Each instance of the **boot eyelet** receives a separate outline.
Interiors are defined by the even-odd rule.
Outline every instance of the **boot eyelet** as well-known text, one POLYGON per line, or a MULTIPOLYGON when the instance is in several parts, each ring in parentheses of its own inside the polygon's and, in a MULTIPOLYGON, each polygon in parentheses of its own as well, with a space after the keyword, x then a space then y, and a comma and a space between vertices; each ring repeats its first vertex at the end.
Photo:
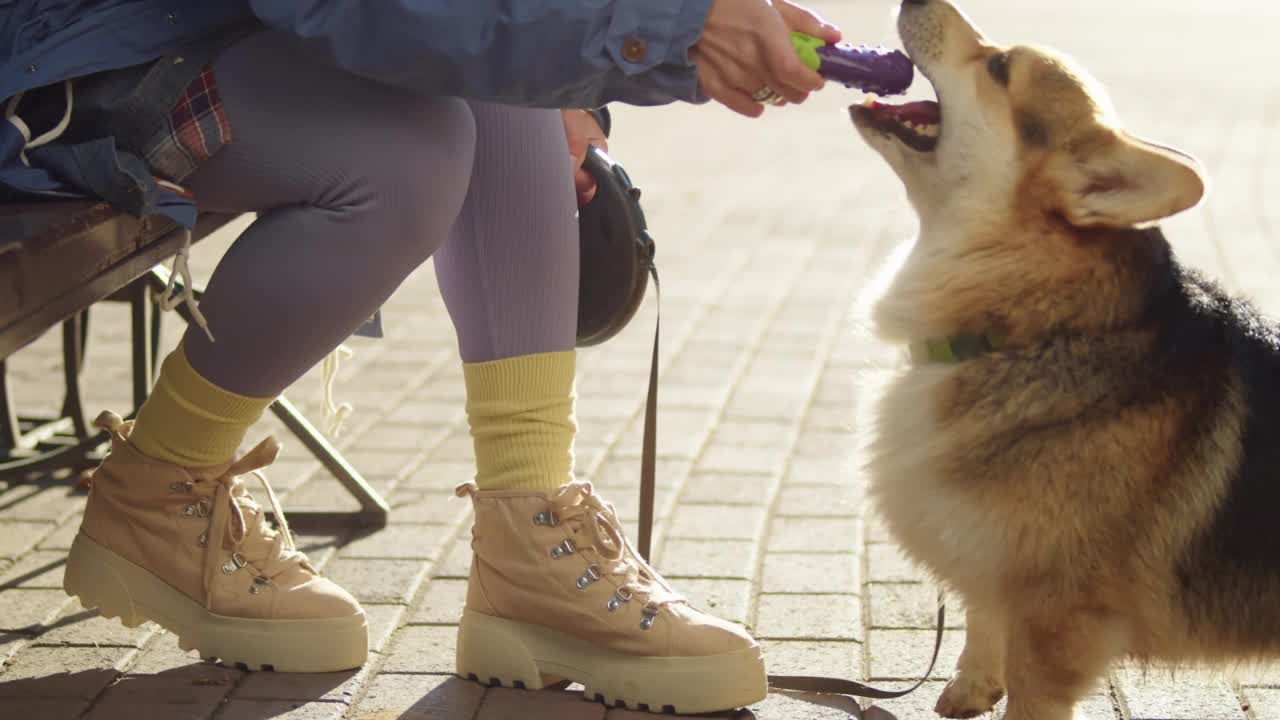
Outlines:
POLYGON ((607 609, 611 612, 615 611, 632 598, 632 594, 624 588, 619 588, 616 592, 610 599, 607 604, 607 609))
POLYGON ((238 553, 234 553, 222 566, 221 569, 224 574, 231 574, 243 567, 247 564, 244 558, 238 553))
POLYGON ((198 538, 198 544, 202 547, 206 547, 208 543, 208 535, 207 531, 201 534, 198 538))
POLYGON ((544 526, 553 527, 559 525, 559 519, 557 515, 554 511, 544 511, 536 514, 533 518, 534 525, 539 526, 544 526))
POLYGON ((196 515, 203 518, 209 516, 209 506, 205 501, 201 500, 195 504, 195 511, 196 515))
POLYGON ((648 606, 642 609, 642 619, 640 623, 641 630, 647 630, 651 629, 655 621, 657 614, 657 609, 648 606))
POLYGON ((254 578, 249 588, 249 592, 254 595, 260 594, 267 585, 270 585, 270 580, 259 576, 254 578))
POLYGON ((576 586, 580 589, 584 589, 598 581, 600 577, 597 566, 591 564, 583 574, 576 581, 576 586))
POLYGON ((576 545, 571 539, 567 538, 551 549, 550 554, 553 559, 560 559, 566 556, 576 553, 576 545))
POLYGON ((182 511, 183 516, 188 518, 196 516, 197 513, 196 506, 197 505, 191 504, 184 507, 182 511))

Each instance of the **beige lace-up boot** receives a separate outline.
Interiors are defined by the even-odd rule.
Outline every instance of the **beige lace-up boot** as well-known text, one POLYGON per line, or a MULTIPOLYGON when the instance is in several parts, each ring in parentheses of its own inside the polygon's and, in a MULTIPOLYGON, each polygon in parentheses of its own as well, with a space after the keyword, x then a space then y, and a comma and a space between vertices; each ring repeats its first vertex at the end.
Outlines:
POLYGON ((339 586, 322 577, 295 546, 278 501, 260 470, 274 461, 280 446, 270 437, 234 463, 194 471, 144 456, 127 441, 131 426, 112 413, 103 413, 95 424, 111 432, 111 452, 91 477, 91 490, 83 521, 67 560, 64 589, 86 606, 133 627, 150 619, 175 634, 181 648, 247 668, 295 672, 328 672, 360 667, 367 658, 368 636, 365 614, 357 602, 339 586), (246 474, 257 475, 280 529, 271 529, 243 481, 246 474))
POLYGON ((689 713, 716 712, 745 706, 766 698, 767 684, 760 646, 741 627, 696 610, 633 550, 623 537, 614 508, 596 495, 590 482, 571 482, 554 491, 481 491, 471 482, 458 487, 458 496, 471 496, 475 511, 472 546, 474 551, 466 605, 458 634, 457 674, 487 683, 536 689, 568 679, 584 685, 586 697, 643 710, 689 713))

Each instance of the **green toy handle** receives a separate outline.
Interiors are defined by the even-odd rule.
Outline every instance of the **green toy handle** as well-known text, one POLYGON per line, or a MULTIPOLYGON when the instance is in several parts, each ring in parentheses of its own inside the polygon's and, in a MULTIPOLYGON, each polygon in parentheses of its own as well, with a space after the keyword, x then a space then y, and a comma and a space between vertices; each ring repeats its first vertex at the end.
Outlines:
POLYGON ((827 44, 819 38, 794 30, 791 35, 792 43, 803 63, 811 70, 818 71, 823 64, 817 50, 827 44))

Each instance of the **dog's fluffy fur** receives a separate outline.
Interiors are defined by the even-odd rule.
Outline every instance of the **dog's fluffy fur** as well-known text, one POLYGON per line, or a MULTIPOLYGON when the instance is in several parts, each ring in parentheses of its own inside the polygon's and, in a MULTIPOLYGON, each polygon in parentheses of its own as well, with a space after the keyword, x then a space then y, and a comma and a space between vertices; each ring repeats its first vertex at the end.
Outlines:
POLYGON ((892 108, 860 106, 851 110, 859 131, 900 176, 920 220, 920 235, 891 270, 873 307, 873 328, 882 339, 901 344, 964 334, 996 333, 1008 339, 1001 349, 957 363, 909 363, 878 390, 868 462, 870 493, 888 528, 907 554, 965 602, 968 632, 956 675, 936 705, 940 715, 965 718, 987 711, 1007 692, 1009 720, 1065 720, 1116 659, 1220 665, 1280 657, 1280 387, 1280 332, 1248 305, 1179 263, 1154 222, 1197 205, 1205 190, 1198 164, 1185 154, 1138 138, 1122 129, 1100 86, 1066 57, 1041 48, 997 46, 948 0, 904 3, 898 22, 905 48, 938 93, 942 118, 936 148, 912 149, 892 130, 892 108))

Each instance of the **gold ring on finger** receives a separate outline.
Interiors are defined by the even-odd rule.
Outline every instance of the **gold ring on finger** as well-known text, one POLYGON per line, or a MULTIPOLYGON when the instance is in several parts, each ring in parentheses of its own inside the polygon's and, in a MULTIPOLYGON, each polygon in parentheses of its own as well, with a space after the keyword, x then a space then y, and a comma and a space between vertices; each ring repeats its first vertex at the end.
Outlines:
POLYGON ((770 87, 766 85, 759 90, 752 94, 752 99, 756 102, 771 105, 781 105, 785 100, 783 97, 770 87))

